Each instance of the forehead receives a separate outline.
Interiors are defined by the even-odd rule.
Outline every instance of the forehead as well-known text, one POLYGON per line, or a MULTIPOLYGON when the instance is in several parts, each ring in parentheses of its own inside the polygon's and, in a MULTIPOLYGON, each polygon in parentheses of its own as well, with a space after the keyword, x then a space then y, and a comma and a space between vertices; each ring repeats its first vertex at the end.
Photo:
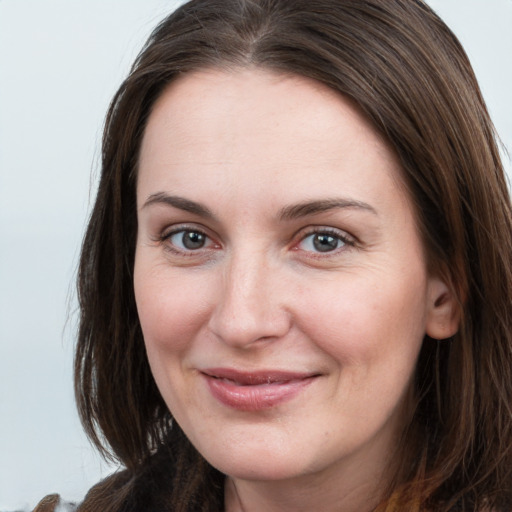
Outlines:
POLYGON ((139 192, 154 193, 155 182, 165 189, 213 186, 239 191, 245 183, 253 194, 258 192, 258 183, 272 181, 278 193, 308 187, 313 196, 317 187, 318 193, 325 194, 325 187, 318 186, 320 182, 337 184, 343 175, 345 192, 353 194, 364 188, 374 188, 377 174, 392 180, 397 188, 401 188, 400 167, 394 153, 356 106, 340 94, 316 81, 296 75, 282 74, 259 69, 241 69, 233 71, 209 70, 186 74, 168 86, 155 104, 148 121, 142 144, 139 165, 139 192))
POLYGON ((188 128, 192 129, 194 137, 201 135, 201 128, 205 128, 205 135, 222 134, 225 127, 224 123, 231 114, 230 127, 252 133, 260 127, 270 128, 275 127, 275 122, 282 122, 285 115, 292 121, 302 120, 298 125, 290 123, 287 127, 293 135, 304 135, 306 130, 311 138, 325 139, 329 130, 339 126, 340 117, 353 123, 352 129, 357 129, 361 132, 372 132, 375 142, 388 150, 387 145, 353 101, 316 80, 298 75, 256 68, 246 68, 223 70, 214 68, 185 74, 167 86, 154 104, 145 135, 157 129, 180 126, 180 133, 188 128))

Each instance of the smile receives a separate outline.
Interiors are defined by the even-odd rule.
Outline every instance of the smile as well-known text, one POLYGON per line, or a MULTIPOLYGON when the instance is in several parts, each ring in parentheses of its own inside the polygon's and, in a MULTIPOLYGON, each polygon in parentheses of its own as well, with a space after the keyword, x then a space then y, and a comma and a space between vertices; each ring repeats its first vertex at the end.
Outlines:
POLYGON ((256 411, 268 409, 293 398, 313 382, 320 374, 275 371, 241 372, 235 369, 205 369, 201 373, 205 380, 212 395, 222 404, 234 409, 245 411, 256 411))

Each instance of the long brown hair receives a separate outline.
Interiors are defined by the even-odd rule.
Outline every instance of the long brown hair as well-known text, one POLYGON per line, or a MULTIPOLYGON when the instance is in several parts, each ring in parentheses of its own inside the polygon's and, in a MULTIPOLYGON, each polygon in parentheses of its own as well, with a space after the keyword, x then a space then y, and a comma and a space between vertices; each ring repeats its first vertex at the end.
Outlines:
POLYGON ((259 67, 314 78, 353 100, 394 149, 401 160, 404 181, 413 200, 431 271, 441 274, 450 284, 461 306, 461 329, 452 339, 440 341, 425 339, 417 367, 415 387, 416 404, 395 455, 393 483, 379 509, 390 511, 512 510, 512 229, 511 206, 494 130, 468 58, 454 35, 431 9, 420 0, 194 0, 179 8, 156 28, 112 102, 105 124, 100 185, 82 248, 78 284, 81 313, 75 364, 75 386, 79 411, 87 434, 104 454, 120 461, 128 470, 92 493, 83 510, 136 510, 136 490, 146 473, 158 481, 158 464, 167 464, 172 486, 181 490, 173 497, 160 493, 159 503, 173 510, 219 510, 222 506, 222 477, 200 457, 173 420, 151 376, 135 304, 132 280, 137 227, 135 199, 138 155, 146 121, 160 92, 179 75, 203 68, 259 67))

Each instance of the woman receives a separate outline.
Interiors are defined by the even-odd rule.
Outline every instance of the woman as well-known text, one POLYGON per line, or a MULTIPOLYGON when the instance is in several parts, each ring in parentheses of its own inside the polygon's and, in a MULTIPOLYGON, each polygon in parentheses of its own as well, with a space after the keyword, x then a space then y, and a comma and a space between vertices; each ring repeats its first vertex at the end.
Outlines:
POLYGON ((416 0, 195 0, 182 6, 156 29, 112 103, 105 125, 102 178, 83 246, 79 279, 81 319, 76 358, 76 393, 83 424, 98 449, 127 467, 91 489, 78 511, 303 511, 512 511, 512 341, 511 208, 493 129, 467 57, 452 33, 426 5, 416 0))

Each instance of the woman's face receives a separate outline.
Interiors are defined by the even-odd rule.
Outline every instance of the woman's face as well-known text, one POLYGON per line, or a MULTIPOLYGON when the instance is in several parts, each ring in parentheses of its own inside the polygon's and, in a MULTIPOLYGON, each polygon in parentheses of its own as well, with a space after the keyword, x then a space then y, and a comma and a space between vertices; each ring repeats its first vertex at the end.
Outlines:
POLYGON ((311 475, 353 475, 381 469, 392 449, 406 409, 405 404, 423 337, 435 320, 435 304, 445 285, 428 275, 424 254, 409 200, 400 182, 400 168, 393 153, 351 103, 326 87, 308 79, 256 70, 242 70, 234 72, 208 71, 185 75, 166 89, 151 113, 141 148, 137 195, 139 224, 135 265, 135 294, 150 365, 159 390, 173 415, 191 441, 210 463, 228 475, 248 480, 279 480, 311 475))

